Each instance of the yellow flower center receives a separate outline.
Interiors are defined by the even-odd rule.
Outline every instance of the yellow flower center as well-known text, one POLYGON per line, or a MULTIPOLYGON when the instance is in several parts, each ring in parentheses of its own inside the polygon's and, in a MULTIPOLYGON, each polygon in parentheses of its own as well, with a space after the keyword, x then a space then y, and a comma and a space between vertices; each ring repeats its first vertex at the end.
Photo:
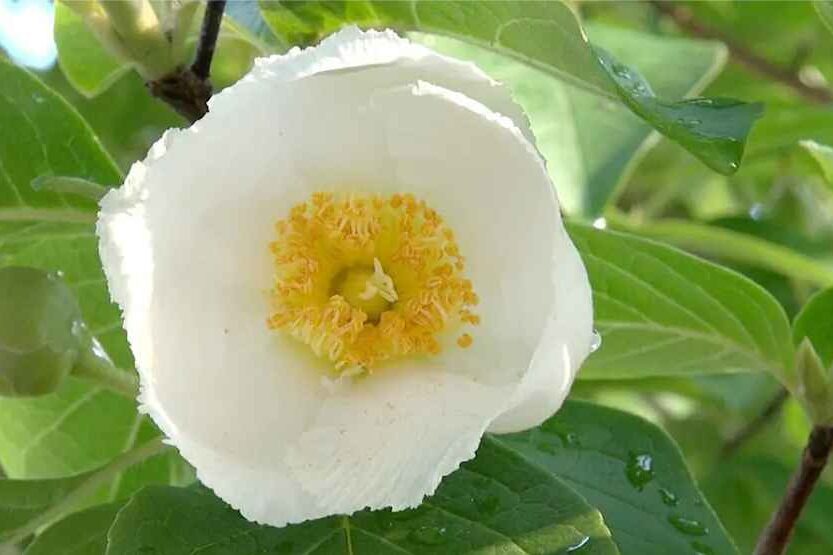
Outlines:
MULTIPOLYGON (((441 351, 440 335, 463 324, 479 324, 479 317, 471 311, 478 301, 471 282, 462 276, 465 266, 453 233, 436 211, 409 194, 387 197, 356 194, 338 196, 328 193, 314 193, 310 200, 292 208, 288 217, 276 223, 277 238, 270 246, 276 265, 275 285, 272 291, 273 310, 268 320, 269 328, 282 330, 309 346, 316 355, 328 358, 338 373, 351 374, 372 370, 382 362, 407 356, 433 355, 441 351)), ((472 344, 473 337, 465 332, 456 341, 464 349, 472 344)))

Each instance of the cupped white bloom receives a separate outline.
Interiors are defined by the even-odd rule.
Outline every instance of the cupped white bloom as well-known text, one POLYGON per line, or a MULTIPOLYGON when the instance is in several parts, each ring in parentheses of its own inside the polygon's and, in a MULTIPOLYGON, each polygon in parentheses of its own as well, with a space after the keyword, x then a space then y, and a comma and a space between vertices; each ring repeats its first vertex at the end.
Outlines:
POLYGON ((584 268, 561 223, 556 196, 522 113, 505 89, 470 64, 448 59, 387 32, 363 32, 349 27, 312 48, 260 60, 245 79, 211 99, 209 114, 189 129, 168 131, 143 162, 134 165, 123 186, 102 199, 98 227, 100 250, 112 296, 120 305, 141 379, 141 406, 196 469, 200 480, 251 520, 278 525, 371 507, 413 508, 436 489, 442 477, 472 457, 484 431, 510 432, 535 426, 559 408, 592 341, 591 295, 584 268))

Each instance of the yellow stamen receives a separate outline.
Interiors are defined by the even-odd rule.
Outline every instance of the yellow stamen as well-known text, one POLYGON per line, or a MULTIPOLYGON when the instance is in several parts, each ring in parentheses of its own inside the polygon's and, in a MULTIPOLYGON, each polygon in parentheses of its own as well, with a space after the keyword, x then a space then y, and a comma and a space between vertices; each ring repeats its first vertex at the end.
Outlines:
MULTIPOLYGON (((410 194, 397 194, 387 198, 358 194, 339 196, 328 193, 314 193, 309 201, 292 207, 287 218, 276 223, 277 239, 269 245, 276 264, 276 277, 272 294, 273 310, 268 322, 270 328, 282 330, 306 344, 318 355, 329 359, 339 373, 355 373, 357 368, 370 371, 385 361, 401 357, 432 355, 441 351, 439 335, 448 329, 464 325, 478 325, 480 318, 471 311, 478 301, 471 281, 462 277, 464 261, 452 230, 446 226, 438 213, 410 194)), ((469 333, 458 338, 458 346, 467 347, 473 342, 469 333)))

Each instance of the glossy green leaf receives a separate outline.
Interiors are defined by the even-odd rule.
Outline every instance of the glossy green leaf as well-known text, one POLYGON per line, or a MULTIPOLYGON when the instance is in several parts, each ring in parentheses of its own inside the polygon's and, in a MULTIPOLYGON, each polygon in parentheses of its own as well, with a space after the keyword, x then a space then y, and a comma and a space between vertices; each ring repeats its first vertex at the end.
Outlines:
MULTIPOLYGON (((117 365, 126 369, 134 366, 117 307, 111 303, 99 260, 94 227, 96 202, 74 195, 49 191, 37 191, 31 187, 32 180, 45 175, 73 176, 104 184, 120 183, 121 174, 89 128, 70 105, 27 72, 0 61, 0 266, 19 265, 60 272, 78 299, 85 322, 117 365)), ((55 478, 95 469, 157 431, 136 409, 136 403, 72 378, 58 393, 31 400, 13 399, 0 400, 0 461, 7 475, 17 479, 55 478)), ((148 461, 115 480, 105 499, 132 492, 144 482, 168 483, 183 468, 177 455, 168 455, 161 461, 148 461)))
POLYGON ((678 449, 671 439, 657 427, 631 414, 583 402, 568 401, 558 413, 538 428, 525 432, 503 436, 491 436, 490 440, 513 451, 535 467, 543 469, 557 476, 600 511, 618 546, 622 555, 663 555, 685 553, 738 554, 732 542, 695 483, 678 449))
POLYGON ((590 357, 581 370, 580 377, 586 379, 618 379, 665 375, 771 370, 777 373, 792 366, 793 351, 789 325, 783 310, 774 298, 757 284, 738 274, 668 246, 633 236, 581 226, 571 226, 570 231, 588 270, 594 297, 595 324, 602 337, 602 347, 590 357))
POLYGON ((123 503, 110 503, 112 504, 99 505, 73 514, 50 527, 36 537, 25 549, 24 555, 101 555, 105 552, 107 545, 107 533, 123 503))
POLYGON ((714 170, 729 175, 738 169, 746 137, 753 123, 761 114, 761 106, 724 99, 705 99, 671 102, 659 99, 637 71, 616 61, 606 52, 589 44, 572 10, 564 2, 528 1, 504 1, 388 2, 367 0, 342 2, 285 2, 261 0, 264 18, 279 37, 290 43, 311 43, 348 22, 370 27, 392 27, 405 31, 420 31, 453 37, 495 50, 611 100, 619 101, 660 132, 679 143, 714 170))
MULTIPOLYGON (((529 117, 539 149, 547 161, 550 174, 556 184, 562 206, 567 213, 588 217, 599 217, 619 186, 626 180, 637 163, 659 137, 649 126, 620 105, 579 88, 572 87, 544 72, 492 51, 450 38, 419 34, 416 38, 430 47, 448 55, 473 61, 493 78, 506 83, 529 117)), ((669 97, 679 97, 698 92, 714 77, 726 61, 725 47, 717 43, 679 39, 655 37, 602 25, 588 25, 587 31, 595 42, 609 48, 619 59, 627 59, 652 81, 662 94, 669 97), (675 62, 685 58, 688 63, 681 65, 675 62)))
POLYGON ((802 140, 799 144, 808 152, 817 164, 821 175, 827 184, 833 189, 833 149, 829 146, 810 140, 802 140))
POLYGON ((825 367, 833 368, 833 287, 819 292, 810 299, 797 316, 793 326, 793 335, 794 339, 797 345, 805 338, 809 339, 825 367))
POLYGON ((333 517, 278 529, 247 522, 235 511, 204 489, 148 488, 133 498, 118 515, 109 534, 110 541, 107 553, 111 555, 149 551, 171 555, 209 549, 218 554, 246 554, 259 551, 297 553, 471 553, 489 551, 505 553, 553 554, 582 549, 581 553, 614 555, 618 552, 598 512, 552 474, 531 464, 512 448, 488 438, 481 447, 476 458, 445 479, 437 492, 418 509, 395 513, 389 511, 361 512, 349 517, 333 517))

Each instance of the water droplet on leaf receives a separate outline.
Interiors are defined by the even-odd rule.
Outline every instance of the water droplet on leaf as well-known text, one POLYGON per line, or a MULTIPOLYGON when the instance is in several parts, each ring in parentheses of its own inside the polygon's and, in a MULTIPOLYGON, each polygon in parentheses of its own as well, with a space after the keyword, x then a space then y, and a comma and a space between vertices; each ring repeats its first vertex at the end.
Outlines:
POLYGON ((714 551, 711 547, 700 542, 695 541, 691 543, 691 547, 695 550, 695 555, 714 555, 714 551))
POLYGON ((667 520, 678 530, 683 533, 688 535, 699 536, 708 535, 708 529, 700 522, 694 519, 684 517, 675 515, 671 515, 667 520))
POLYGON ((662 501, 666 506, 676 506, 678 503, 678 499, 676 495, 668 489, 664 488, 660 488, 659 491, 662 501))
POLYGON ((629 481, 637 490, 642 491, 645 485, 654 479, 653 460, 650 454, 644 453, 631 453, 626 468, 626 474, 629 481))
POLYGON ((595 329, 592 334, 591 342, 590 347, 590 353, 597 351, 601 347, 602 343, 602 337, 600 333, 595 329))

